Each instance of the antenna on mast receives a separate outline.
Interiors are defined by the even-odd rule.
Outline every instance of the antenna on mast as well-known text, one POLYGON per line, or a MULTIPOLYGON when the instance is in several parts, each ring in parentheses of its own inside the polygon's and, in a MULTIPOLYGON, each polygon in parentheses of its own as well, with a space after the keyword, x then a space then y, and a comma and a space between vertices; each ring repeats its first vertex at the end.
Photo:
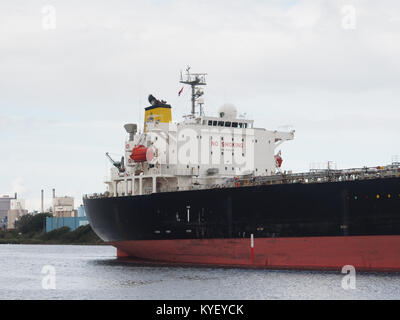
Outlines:
MULTIPOLYGON (((205 86, 206 84, 206 73, 190 73, 190 71, 191 67, 189 65, 186 69, 186 78, 184 79, 181 71, 181 76, 180 83, 190 85, 192 89, 191 97, 192 105, 191 115, 194 117, 195 115, 195 107, 197 99, 203 95, 204 94, 203 90, 200 89, 199 86, 205 86)), ((204 101, 201 101, 201 110, 204 103, 204 101)), ((199 112, 202 113, 202 110, 199 112)))

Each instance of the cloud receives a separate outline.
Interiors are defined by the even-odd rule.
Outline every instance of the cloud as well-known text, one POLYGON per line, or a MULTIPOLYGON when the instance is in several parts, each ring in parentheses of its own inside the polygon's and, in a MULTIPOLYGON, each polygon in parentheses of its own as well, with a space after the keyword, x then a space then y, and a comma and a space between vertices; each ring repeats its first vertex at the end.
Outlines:
POLYGON ((174 121, 190 110, 190 102, 187 96, 178 97, 180 70, 191 64, 192 70, 209 73, 205 97, 207 114, 213 114, 224 102, 231 102, 254 119, 256 126, 272 128, 289 123, 295 125, 296 140, 282 146, 286 167, 300 171, 309 169, 309 163, 327 158, 331 160, 345 159, 344 164, 352 166, 389 160, 391 154, 400 153, 392 137, 398 137, 400 65, 400 4, 393 0, 376 1, 368 0, 329 0, 317 2, 312 0, 194 1, 182 0, 160 1, 58 1, 21 0, 0 2, 0 144, 2 152, 0 189, 7 193, 18 176, 26 177, 24 183, 26 196, 37 198, 41 188, 52 188, 55 184, 60 193, 74 192, 77 198, 84 192, 103 191, 104 151, 121 153, 126 135, 121 125, 128 122, 142 123, 148 94, 152 93, 172 104, 174 121), (42 29, 42 7, 50 3, 56 10, 56 30, 42 29), (342 29, 342 5, 354 5, 356 12, 356 26, 354 30, 342 29))

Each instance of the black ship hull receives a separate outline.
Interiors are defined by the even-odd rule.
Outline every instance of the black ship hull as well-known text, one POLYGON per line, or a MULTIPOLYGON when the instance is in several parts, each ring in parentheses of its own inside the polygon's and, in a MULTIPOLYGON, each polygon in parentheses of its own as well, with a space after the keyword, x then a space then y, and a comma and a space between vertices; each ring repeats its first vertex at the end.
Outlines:
POLYGON ((345 264, 351 264, 361 269, 374 270, 400 270, 400 178, 378 178, 380 179, 303 184, 299 183, 160 193, 136 196, 85 198, 84 203, 89 221, 94 230, 103 240, 117 246, 120 256, 133 256, 140 259, 200 264, 241 265, 264 267, 311 268, 340 268, 345 264))

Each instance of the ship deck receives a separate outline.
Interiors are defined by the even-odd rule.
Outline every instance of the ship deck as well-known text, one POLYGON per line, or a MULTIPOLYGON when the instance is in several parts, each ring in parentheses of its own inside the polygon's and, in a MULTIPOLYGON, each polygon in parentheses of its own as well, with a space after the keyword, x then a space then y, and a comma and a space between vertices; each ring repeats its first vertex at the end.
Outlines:
MULTIPOLYGON (((394 178, 400 178, 400 163, 394 163, 388 166, 369 167, 346 169, 336 169, 310 170, 310 172, 298 173, 286 172, 282 172, 278 174, 267 176, 255 176, 251 175, 245 176, 240 176, 232 178, 228 178, 224 184, 208 185, 194 185, 189 187, 189 189, 169 190, 163 192, 173 192, 210 189, 222 188, 243 187, 285 184, 293 184, 298 183, 305 184, 352 181, 394 178)), ((95 194, 84 195, 84 198, 97 198, 112 197, 112 195, 105 193, 93 193, 95 194)))

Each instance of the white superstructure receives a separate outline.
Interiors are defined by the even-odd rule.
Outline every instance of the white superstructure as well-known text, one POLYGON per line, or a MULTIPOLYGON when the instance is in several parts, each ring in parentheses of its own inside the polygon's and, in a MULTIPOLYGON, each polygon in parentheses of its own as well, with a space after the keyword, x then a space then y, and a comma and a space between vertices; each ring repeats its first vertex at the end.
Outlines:
POLYGON ((148 97, 152 106, 146 108, 144 131, 138 133, 134 124, 125 125, 130 136, 125 143, 125 157, 119 162, 113 161, 114 166, 111 170, 111 179, 107 181, 109 196, 139 195, 157 192, 164 192, 211 188, 224 184, 227 180, 237 178, 267 176, 274 175, 279 169, 281 162, 280 154, 275 151, 282 142, 294 139, 294 130, 286 132, 282 131, 274 131, 254 127, 254 121, 237 116, 237 108, 230 104, 223 105, 218 111, 218 116, 214 117, 203 115, 202 108, 204 101, 200 96, 204 95, 197 85, 205 85, 205 74, 190 74, 188 68, 186 78, 180 82, 191 85, 192 89, 192 113, 179 123, 173 123, 170 116, 171 108, 165 101, 159 101, 152 96, 148 97), (200 105, 200 112, 195 114, 195 104, 200 105))

